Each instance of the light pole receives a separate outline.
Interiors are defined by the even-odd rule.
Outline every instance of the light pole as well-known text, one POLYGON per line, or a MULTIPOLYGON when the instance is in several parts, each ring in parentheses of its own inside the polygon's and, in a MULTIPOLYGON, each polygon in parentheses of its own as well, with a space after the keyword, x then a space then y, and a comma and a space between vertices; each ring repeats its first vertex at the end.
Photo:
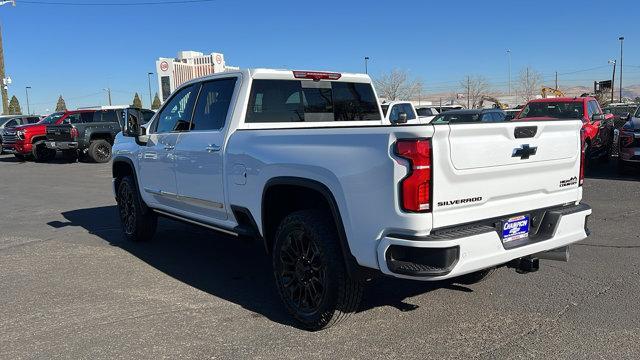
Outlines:
POLYGON ((512 50, 508 49, 506 51, 508 59, 508 95, 511 96, 511 51, 512 50))
POLYGON ((371 59, 367 56, 365 57, 364 57, 365 73, 368 74, 368 60, 371 59))
POLYGON ((608 63, 613 65, 612 81, 611 86, 611 102, 614 102, 614 97, 615 79, 616 65, 617 61, 615 60, 609 60, 608 63))
POLYGON ((108 95, 108 101, 110 106, 112 105, 111 96, 111 92, 110 88, 103 88, 102 90, 106 91, 108 95))
MULTIPOLYGON (((5 77, 5 70, 3 49, 1 33, 0 29, 0 78, 3 82, 2 87, 0 91, 2 99, 2 106, 3 114, 7 114, 9 109, 9 103, 7 87, 7 81, 5 77)), ((0 6, 7 4, 11 4, 15 6, 15 0, 9 0, 7 1, 0 1, 0 6)))
POLYGON ((30 110, 29 101, 29 95, 28 90, 32 88, 30 86, 26 86, 25 89, 26 96, 27 108, 27 115, 29 115, 31 114, 30 110))
POLYGON ((620 42, 620 94, 620 102, 622 102, 622 98, 623 78, 623 45, 624 37, 622 36, 618 39, 620 42))
POLYGON ((154 74, 153 72, 148 72, 148 78, 149 96, 150 101, 149 106, 149 108, 151 108, 153 100, 152 99, 151 84, 150 80, 150 76, 154 74))

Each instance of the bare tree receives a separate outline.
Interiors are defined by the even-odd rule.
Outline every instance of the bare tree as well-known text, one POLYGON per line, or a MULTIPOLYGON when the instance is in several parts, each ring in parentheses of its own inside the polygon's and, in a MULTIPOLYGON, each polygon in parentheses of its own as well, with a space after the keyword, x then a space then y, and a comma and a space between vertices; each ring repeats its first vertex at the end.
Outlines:
POLYGON ((543 85, 543 78, 541 74, 535 70, 530 67, 526 67, 520 71, 518 82, 519 92, 524 102, 528 102, 530 100, 535 99, 543 85))
POLYGON ((489 95, 490 91, 490 87, 487 81, 483 76, 479 75, 469 75, 459 82, 462 89, 461 92, 466 99, 466 106, 471 109, 478 107, 481 102, 483 97, 489 95))
POLYGON ((391 101, 398 100, 407 100, 419 97, 422 91, 423 85, 422 81, 419 79, 410 79, 408 74, 405 70, 393 69, 391 72, 384 74, 374 81, 378 95, 381 97, 391 101))

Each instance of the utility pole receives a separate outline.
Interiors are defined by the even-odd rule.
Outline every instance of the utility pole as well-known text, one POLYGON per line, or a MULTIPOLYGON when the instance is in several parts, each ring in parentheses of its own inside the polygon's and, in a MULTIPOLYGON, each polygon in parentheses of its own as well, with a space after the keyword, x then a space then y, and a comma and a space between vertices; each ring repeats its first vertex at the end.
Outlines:
POLYGON ((364 59, 365 70, 365 74, 368 74, 368 60, 371 59, 367 56, 365 56, 364 59))
POLYGON ((27 115, 29 115, 31 114, 30 110, 29 101, 29 95, 28 90, 32 88, 30 86, 26 86, 25 89, 26 96, 27 108, 27 115))
POLYGON ((111 89, 109 88, 103 88, 103 90, 107 92, 108 96, 108 102, 110 106, 112 105, 111 96, 111 89))
POLYGON ((527 99, 525 100, 527 101, 531 100, 531 92, 529 86, 529 66, 527 66, 526 69, 525 88, 526 93, 525 95, 527 99))
POLYGON ((507 50, 508 62, 508 95, 511 96, 511 50, 509 49, 507 50))
POLYGON ((150 109, 153 102, 152 97, 151 87, 150 76, 154 74, 153 72, 148 72, 148 78, 149 96, 150 101, 149 105, 149 109, 150 109))
MULTIPOLYGON (((4 57, 2 40, 1 29, 0 27, 0 80, 2 80, 2 86, 0 91, 2 98, 2 104, 3 114, 8 114, 9 110, 8 87, 8 81, 6 80, 5 71, 4 57)), ((15 7, 15 0, 10 0, 8 1, 0 1, 0 6, 7 4, 11 4, 15 7)))
POLYGON ((555 75, 555 89, 558 90, 558 73, 556 70, 555 75))
POLYGON ((467 107, 469 110, 470 106, 470 76, 467 76, 467 107))
POLYGON ((623 90, 623 45, 624 37, 622 36, 617 40, 620 40, 620 94, 619 92, 620 98, 620 102, 622 102, 623 90))
POLYGON ((608 62, 609 64, 613 64, 613 70, 611 84, 611 102, 614 102, 614 97, 615 79, 616 65, 617 61, 615 60, 609 60, 608 62))

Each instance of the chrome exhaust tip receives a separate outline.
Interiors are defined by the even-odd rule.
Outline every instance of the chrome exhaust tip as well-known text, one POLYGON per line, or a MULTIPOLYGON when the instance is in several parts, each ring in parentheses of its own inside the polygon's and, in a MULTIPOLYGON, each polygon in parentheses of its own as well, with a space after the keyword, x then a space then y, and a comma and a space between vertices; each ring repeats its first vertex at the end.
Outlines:
POLYGON ((531 256, 539 259, 556 261, 567 262, 569 259, 569 251, 568 246, 562 247, 535 254, 531 256))

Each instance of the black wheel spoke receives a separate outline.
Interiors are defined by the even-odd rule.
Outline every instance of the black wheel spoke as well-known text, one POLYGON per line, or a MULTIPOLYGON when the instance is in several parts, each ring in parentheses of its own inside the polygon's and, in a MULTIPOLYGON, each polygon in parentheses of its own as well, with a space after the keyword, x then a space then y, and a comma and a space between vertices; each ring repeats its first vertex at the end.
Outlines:
POLYGON ((324 282, 325 278, 324 269, 321 258, 320 249, 303 229, 296 228, 291 230, 284 238, 280 249, 278 273, 281 286, 285 294, 287 294, 289 304, 302 313, 314 313, 321 305, 325 290, 324 282))

